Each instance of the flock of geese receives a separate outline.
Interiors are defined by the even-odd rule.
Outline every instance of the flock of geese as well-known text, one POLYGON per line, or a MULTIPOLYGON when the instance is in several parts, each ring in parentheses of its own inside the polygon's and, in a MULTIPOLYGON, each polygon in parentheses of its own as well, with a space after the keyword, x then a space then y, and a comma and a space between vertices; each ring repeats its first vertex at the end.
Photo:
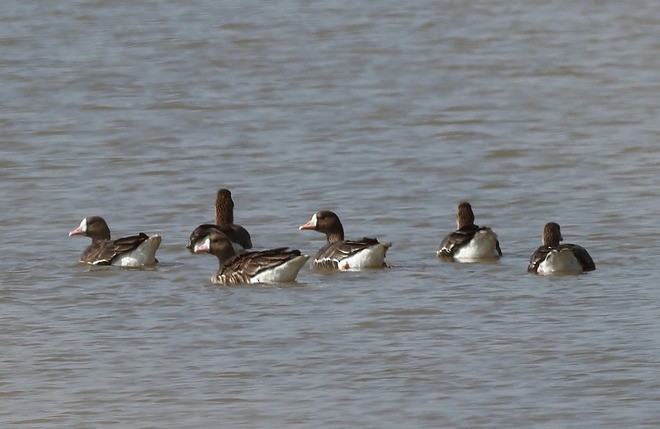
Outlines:
MULTIPOLYGON (((218 284, 280 283, 293 281, 309 257, 298 250, 284 247, 253 251, 250 234, 243 226, 234 223, 233 214, 234 204, 229 189, 220 189, 217 194, 215 207, 216 213, 216 224, 201 224, 192 232, 186 247, 193 254, 209 253, 217 256, 219 267, 217 272, 212 278, 212 282, 218 284)), ((313 269, 344 271, 387 267, 384 261, 387 250, 392 243, 381 243, 375 238, 366 237, 356 240, 345 240, 343 227, 337 215, 330 210, 321 210, 314 214, 308 222, 300 226, 299 230, 313 230, 326 235, 327 242, 317 253, 310 264, 313 269)), ((155 255, 161 241, 160 235, 147 236, 144 232, 137 235, 112 240, 109 227, 103 218, 95 215, 83 219, 78 227, 70 232, 68 236, 83 235, 91 238, 92 242, 81 255, 80 262, 95 265, 114 265, 126 267, 137 267, 154 265, 158 262, 155 255)), ((461 262, 498 259, 502 254, 497 235, 491 228, 474 225, 475 216, 469 202, 460 202, 456 216, 457 228, 443 239, 437 251, 437 256, 443 260, 461 262)), ((562 238, 558 223, 550 222, 545 225, 542 237, 543 244, 532 255, 527 270, 537 274, 574 274, 595 270, 595 264, 586 249, 576 244, 561 244, 562 238)))

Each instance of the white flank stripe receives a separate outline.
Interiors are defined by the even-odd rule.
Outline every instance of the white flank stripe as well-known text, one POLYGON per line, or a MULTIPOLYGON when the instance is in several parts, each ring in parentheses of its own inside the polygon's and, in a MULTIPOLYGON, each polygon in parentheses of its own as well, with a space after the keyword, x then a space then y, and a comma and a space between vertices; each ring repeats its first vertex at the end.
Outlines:
POLYGON ((482 230, 477 232, 469 243, 463 246, 456 251, 453 256, 454 260, 466 262, 488 258, 498 258, 499 255, 496 249, 497 235, 493 232, 489 230, 482 230))
POLYGON ((152 235, 135 249, 133 251, 124 253, 113 260, 112 265, 127 267, 137 267, 153 265, 155 264, 155 254, 161 242, 161 237, 158 235, 152 235))
POLYGON ((277 266, 263 271, 250 279, 250 283, 281 283, 294 281, 298 273, 309 257, 308 255, 302 255, 277 266))
POLYGON ((546 257, 546 258, 539 266, 537 272, 540 274, 574 274, 581 273, 583 270, 581 264, 575 257, 571 249, 564 249, 560 251, 556 250, 551 251, 546 257))
POLYGON ((350 271, 368 268, 381 268, 383 267, 386 248, 383 244, 376 244, 360 251, 350 256, 343 259, 338 262, 338 269, 344 271, 350 271))

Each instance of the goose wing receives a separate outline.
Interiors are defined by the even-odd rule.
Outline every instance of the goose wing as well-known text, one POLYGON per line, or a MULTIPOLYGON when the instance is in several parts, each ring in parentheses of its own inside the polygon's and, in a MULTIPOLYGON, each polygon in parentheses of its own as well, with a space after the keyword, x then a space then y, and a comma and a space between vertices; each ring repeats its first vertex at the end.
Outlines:
POLYGON ((94 243, 87 248, 81 257, 80 261, 96 265, 110 265, 113 259, 123 253, 132 251, 149 238, 145 233, 141 233, 138 235, 120 238, 116 240, 105 240, 94 243))

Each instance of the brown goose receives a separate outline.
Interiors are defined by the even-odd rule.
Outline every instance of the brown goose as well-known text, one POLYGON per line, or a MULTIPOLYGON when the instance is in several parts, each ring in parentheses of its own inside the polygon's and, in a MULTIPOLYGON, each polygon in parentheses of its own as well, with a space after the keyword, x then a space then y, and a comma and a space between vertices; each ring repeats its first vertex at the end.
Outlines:
POLYGON ((197 241, 206 236, 212 231, 218 231, 224 233, 234 244, 236 251, 240 252, 252 248, 251 236, 247 230, 240 225, 234 224, 233 213, 234 203, 229 190, 223 188, 218 191, 215 206, 215 224, 203 224, 198 226, 191 234, 186 247, 194 254, 194 246, 197 241))
POLYGON ((377 239, 365 237, 359 240, 345 240, 343 227, 338 217, 334 212, 326 210, 316 212, 307 223, 299 227, 300 230, 313 230, 326 234, 327 244, 318 251, 312 262, 312 268, 319 269, 342 270, 357 270, 365 268, 381 268, 385 266, 384 260, 387 250, 392 243, 380 243, 377 239))
POLYGON ((266 250, 245 252, 237 255, 233 245, 227 236, 217 231, 212 231, 206 236, 198 240, 193 249, 194 253, 210 253, 217 257, 219 264, 219 268, 216 274, 212 278, 213 283, 226 285, 237 284, 270 283, 292 282, 308 258, 307 254, 303 256, 299 250, 289 250, 285 247, 266 250))
POLYGON ((489 227, 480 227, 474 224, 475 217, 471 205, 467 202, 461 202, 458 206, 456 221, 457 221, 457 230, 447 235, 441 243, 437 252, 437 256, 443 259, 464 262, 476 261, 482 259, 488 259, 499 258, 502 254, 497 235, 489 227))
POLYGON ((539 274, 571 274, 592 271, 596 269, 595 263, 585 248, 581 246, 573 244, 559 244, 563 239, 561 233, 559 224, 551 222, 545 225, 542 237, 543 245, 539 247, 531 257, 527 270, 539 274))
POLYGON ((68 236, 83 235, 92 238, 92 243, 81 255, 80 262, 96 265, 115 265, 127 267, 135 267, 153 265, 157 262, 155 254, 161 242, 161 237, 157 235, 148 236, 144 233, 115 240, 111 240, 110 230, 105 220, 98 216, 91 216, 83 219, 78 227, 70 232, 68 236))

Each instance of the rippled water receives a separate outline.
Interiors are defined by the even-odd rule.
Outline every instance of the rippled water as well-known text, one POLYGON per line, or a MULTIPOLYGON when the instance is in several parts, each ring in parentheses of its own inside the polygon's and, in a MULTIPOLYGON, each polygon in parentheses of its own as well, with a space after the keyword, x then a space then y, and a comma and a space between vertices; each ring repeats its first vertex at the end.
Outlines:
POLYGON ((0 292, 0 423, 17 427, 649 427, 660 427, 658 227, 660 159, 658 5, 656 1, 604 2, 340 2, 145 2, 9 0, 3 3, 0 30, 1 119, 0 168, 1 287, 0 292), (295 284, 261 287, 216 287, 209 280, 217 265, 213 257, 189 255, 183 245, 194 226, 213 219, 213 199, 219 186, 233 190, 236 221, 250 229, 256 248, 290 245, 312 255, 324 243, 321 235, 296 229, 321 207, 338 211, 349 237, 374 236, 394 243, 388 255, 391 270, 321 275, 304 267, 295 284), (88 241, 66 237, 85 215, 104 215, 116 237, 141 231, 163 235, 158 268, 141 270, 91 268, 75 263, 88 241), (497 230, 506 257, 492 264, 441 264, 434 253, 442 237, 453 228, 457 202, 471 200, 479 223, 497 230), (599 268, 589 275, 545 278, 525 273, 526 265, 547 220, 560 222, 566 241, 585 245, 599 268))

